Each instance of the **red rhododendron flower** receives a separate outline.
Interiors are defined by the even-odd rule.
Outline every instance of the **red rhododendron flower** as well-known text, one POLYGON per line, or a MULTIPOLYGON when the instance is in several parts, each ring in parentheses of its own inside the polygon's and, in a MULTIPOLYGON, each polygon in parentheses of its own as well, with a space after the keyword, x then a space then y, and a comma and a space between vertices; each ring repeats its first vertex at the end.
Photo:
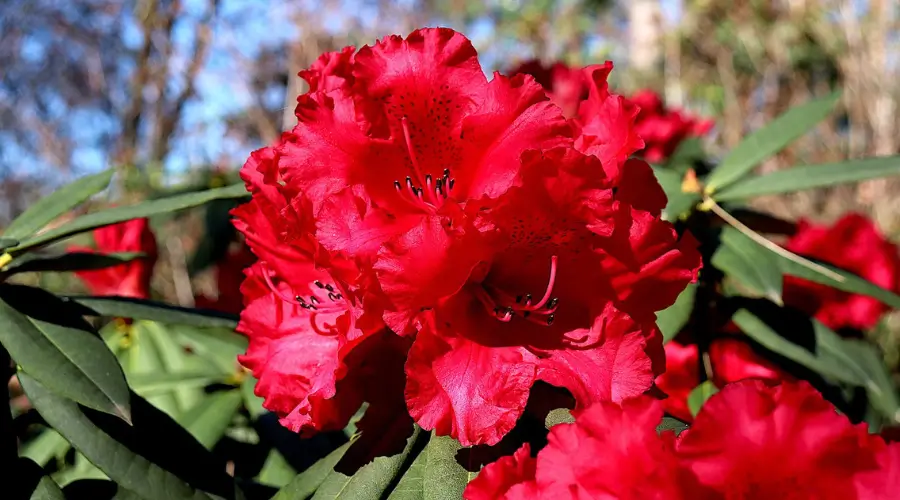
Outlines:
MULTIPOLYGON (((738 338, 723 337, 713 340, 709 347, 709 357, 713 383, 720 388, 728 384, 747 379, 757 379, 775 382, 792 379, 792 377, 769 361, 757 354, 748 343, 738 338)), ((691 422, 693 418, 688 407, 687 400, 690 393, 700 382, 700 368, 697 344, 682 344, 674 340, 665 344, 666 362, 666 372, 656 378, 656 385, 669 396, 664 400, 665 410, 673 416, 686 422, 691 422)))
POLYGON ((231 313, 240 313, 243 306, 243 299, 240 289, 241 284, 244 278, 244 270, 256 260, 254 256, 246 246, 242 246, 237 250, 229 250, 226 254, 215 266, 215 272, 217 287, 217 297, 213 299, 202 295, 196 298, 196 307, 231 313))
POLYGON ((584 75, 580 69, 570 67, 565 64, 557 62, 549 66, 545 65, 538 60, 534 59, 523 62, 507 73, 511 75, 524 74, 532 75, 537 83, 541 85, 548 94, 552 102, 561 108, 565 117, 572 117, 577 113, 580 103, 588 97, 588 87, 584 75))
POLYGON ((76 275, 81 279, 92 293, 98 295, 118 296, 145 299, 150 297, 150 282, 157 257, 157 243, 146 218, 141 218, 99 228, 92 233, 98 249, 76 246, 71 246, 67 249, 72 252, 95 252, 104 253, 127 252, 138 252, 147 255, 122 264, 97 270, 83 271, 76 271, 76 275))
POLYGON ((682 141, 690 137, 697 137, 706 134, 715 123, 711 120, 701 120, 687 115, 676 109, 667 109, 658 94, 651 90, 640 90, 628 98, 629 102, 639 108, 635 127, 636 133, 644 140, 644 150, 638 154, 651 162, 663 162, 674 153, 682 141))
POLYGON ((900 443, 890 443, 877 455, 878 470, 861 474, 857 481, 858 493, 858 498, 866 500, 885 499, 894 498, 900 490, 900 443))
MULTIPOLYGON (((804 220, 799 221, 796 233, 785 246, 789 250, 803 256, 824 262, 858 275, 867 280, 891 291, 900 291, 900 253, 897 246, 886 240, 871 221, 862 215, 852 213, 844 216, 831 227, 816 225, 804 220)), ((785 276, 783 297, 786 304, 799 309, 813 316, 827 326, 836 330, 845 328, 861 330, 872 328, 889 308, 876 299, 856 294, 852 294, 792 276, 785 276)))
POLYGON ((604 106, 584 106, 583 121, 593 127, 581 153, 575 149, 575 130, 532 79, 526 76, 485 78, 469 40, 449 29, 422 29, 405 38, 393 36, 355 53, 350 49, 321 57, 304 75, 313 90, 298 99, 298 126, 272 147, 253 153, 241 173, 254 199, 235 211, 236 223, 260 261, 245 286, 241 330, 250 335, 250 349, 242 360, 261 379, 257 391, 291 428, 317 430, 337 425, 359 400, 362 380, 352 376, 357 343, 391 328, 409 351, 405 364, 405 401, 409 414, 423 427, 470 444, 495 443, 515 425, 536 379, 571 390, 580 408, 597 401, 619 401, 646 391, 664 364, 654 313, 670 305, 687 283, 695 279, 701 261, 693 237, 681 237, 659 216, 666 200, 648 165, 637 161, 619 174, 622 146, 611 144, 621 133, 601 128, 620 124, 590 113, 606 113, 604 106))
POLYGON ((868 434, 865 424, 853 425, 806 382, 788 383, 769 388, 763 381, 749 380, 726 386, 704 404, 693 425, 679 437, 676 449, 681 464, 692 472, 698 483, 698 494, 691 498, 794 498, 849 499, 856 498, 856 485, 861 475, 878 469, 876 457, 884 446, 882 439, 868 434))
POLYGON ((532 459, 527 444, 512 456, 503 458, 487 466, 465 489, 464 498, 471 500, 506 499, 650 499, 671 500, 694 497, 685 495, 674 451, 672 433, 658 435, 655 429, 663 415, 661 402, 644 396, 627 400, 620 405, 613 403, 599 403, 577 414, 574 424, 558 424, 550 430, 547 446, 532 459))

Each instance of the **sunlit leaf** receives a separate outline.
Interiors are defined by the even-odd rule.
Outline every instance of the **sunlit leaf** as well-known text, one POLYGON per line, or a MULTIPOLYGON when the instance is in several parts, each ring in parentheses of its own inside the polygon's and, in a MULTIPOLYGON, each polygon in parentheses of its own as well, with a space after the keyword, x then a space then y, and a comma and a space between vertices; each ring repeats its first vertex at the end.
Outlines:
POLYGON ((707 380, 695 387, 688 395, 687 404, 692 416, 696 416, 699 412, 705 402, 719 390, 711 381, 707 380))
POLYGON ((286 485, 296 476, 296 472, 285 459, 284 456, 275 449, 272 449, 269 454, 258 477, 260 482, 278 487, 282 487, 286 485))
POLYGON ((136 259, 145 258, 146 254, 138 252, 127 252, 103 254, 87 252, 69 252, 49 255, 43 255, 36 253, 28 254, 14 260, 8 265, 3 268, 3 272, 10 274, 28 272, 61 272, 81 270, 96 270, 115 266, 130 262, 136 259))
POLYGON ((327 456, 318 461, 305 471, 297 475, 272 498, 272 500, 286 500, 303 499, 308 498, 313 495, 320 486, 333 474, 337 474, 334 470, 335 467, 356 439, 351 440, 332 452, 327 456))
POLYGON ((782 290, 783 276, 779 269, 775 254, 757 244, 734 228, 730 227, 724 227, 721 234, 721 244, 712 257, 711 263, 729 277, 739 282, 750 295, 755 296, 765 297, 778 304, 782 304, 782 290))
POLYGON ((478 472, 470 472, 457 462, 456 455, 461 448, 459 442, 448 436, 437 436, 433 434, 423 453, 427 456, 423 473, 423 488, 425 500, 448 500, 461 498, 467 484, 477 476, 478 472))
POLYGON ((103 296, 64 296, 63 299, 83 306, 81 314, 86 315, 128 318, 154 321, 162 323, 202 327, 235 329, 239 318, 235 315, 214 311, 179 307, 161 302, 127 297, 103 296))
POLYGON ((689 321, 694 304, 694 300, 696 293, 696 284, 689 284, 679 295, 673 305, 657 313, 657 324, 663 336, 664 343, 669 341, 675 337, 689 321))
POLYGON ((242 395, 238 389, 225 391, 218 391, 201 400, 178 421, 202 444, 210 449, 219 441, 232 421, 242 402, 242 395))

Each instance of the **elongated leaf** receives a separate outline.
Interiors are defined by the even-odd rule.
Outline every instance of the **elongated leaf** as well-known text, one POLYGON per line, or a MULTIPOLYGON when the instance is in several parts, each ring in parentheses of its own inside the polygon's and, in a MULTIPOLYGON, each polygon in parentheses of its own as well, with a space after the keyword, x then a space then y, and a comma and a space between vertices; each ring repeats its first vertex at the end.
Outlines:
POLYGON ((900 156, 868 158, 843 162, 818 165, 803 165, 744 180, 716 193, 714 199, 721 201, 740 200, 759 196, 788 193, 890 176, 900 175, 900 156))
POLYGON ((872 406, 882 414, 893 425, 900 423, 900 402, 893 383, 885 365, 883 357, 875 346, 867 342, 859 340, 842 338, 842 350, 849 358, 853 359, 856 365, 865 370, 866 389, 872 406))
POLYGON ((248 341, 246 337, 235 332, 220 328, 214 329, 197 328, 185 326, 180 326, 176 330, 180 341, 189 347, 192 351, 214 363, 225 373, 234 373, 238 370, 237 356, 244 353, 247 349, 248 341))
POLYGON ((829 95, 792 108, 762 128, 748 136, 724 157, 722 161, 706 179, 706 193, 711 194, 739 180, 759 164, 780 151, 792 142, 807 132, 832 112, 840 97, 840 92, 835 92, 829 95))
MULTIPOLYGON (((268 412, 262 405, 265 399, 255 395, 254 391, 257 381, 255 378, 248 374, 241 384, 241 390, 244 400, 244 404, 250 414, 251 417, 255 419, 268 412)), ((350 433, 351 437, 356 432, 350 433)))
POLYGON ((66 305, 48 293, 22 293, 34 290, 12 285, 1 285, 0 290, 0 341, 22 369, 51 390, 91 408, 118 416, 129 422, 130 418, 129 392, 123 372, 115 358, 102 341, 79 316, 71 317, 66 305))
POLYGON ((692 416, 696 416, 699 412, 705 402, 713 395, 718 392, 718 389, 711 381, 707 380, 695 387, 688 395, 687 404, 692 416))
POLYGON ((4 463, 5 473, 2 477, 9 480, 3 482, 4 498, 8 495, 15 499, 48 500, 66 500, 59 487, 51 478, 46 476, 42 468, 37 464, 28 458, 20 457, 19 459, 10 463, 4 463))
MULTIPOLYGON (((119 359, 128 379, 138 374, 148 374, 167 373, 167 368, 163 362, 161 354, 151 336, 153 332, 146 328, 147 322, 140 321, 128 327, 128 334, 129 346, 119 351, 119 359)), ((177 420, 186 408, 181 406, 172 392, 148 394, 134 390, 160 410, 177 420)))
POLYGON ((219 391, 202 400, 191 409, 180 421, 185 428, 202 444, 209 450, 221 439, 242 402, 242 395, 238 389, 226 391, 219 391))
POLYGON ((388 497, 388 500, 424 500, 425 496, 424 485, 424 473, 427 460, 427 456, 424 452, 419 454, 388 497))
POLYGON ((201 205, 217 199, 240 198, 249 196, 243 184, 236 184, 228 187, 148 201, 129 206, 112 208, 78 217, 71 221, 60 226, 21 241, 19 245, 8 250, 12 253, 20 253, 32 248, 45 245, 73 235, 100 227, 133 219, 181 210, 201 205))
POLYGON ((209 499, 200 489, 228 498, 234 498, 234 481, 224 473, 224 464, 210 454, 185 431, 164 414, 133 394, 134 426, 130 427, 101 413, 93 412, 53 393, 26 374, 20 374, 21 383, 33 405, 46 421, 115 482, 147 499, 209 499))
POLYGON ((28 458, 32 460, 41 466, 45 466, 52 458, 61 459, 70 448, 69 443, 59 433, 52 429, 45 429, 42 433, 28 442, 20 449, 20 456, 28 458))
POLYGON ((335 473, 334 468, 350 447, 355 442, 355 438, 351 438, 351 440, 332 452, 324 458, 318 461, 302 473, 296 476, 271 499, 274 500, 295 500, 310 498, 322 484, 330 475, 335 473))
POLYGON ((403 466, 415 446, 414 446, 422 431, 416 427, 405 448, 401 453, 387 457, 379 457, 367 465, 358 470, 352 477, 336 471, 331 472, 325 479, 316 491, 312 498, 316 500, 330 499, 328 500, 364 499, 380 498, 398 475, 403 473, 403 466))
POLYGON ((836 288, 840 290, 872 297, 896 309, 900 307, 900 296, 890 291, 851 273, 822 262, 816 262, 823 267, 843 278, 839 281, 828 275, 821 273, 778 255, 774 253, 779 267, 783 274, 791 275, 836 288))
POLYGON ((146 256, 146 254, 138 252, 128 252, 104 254, 85 252, 71 252, 52 255, 29 254, 13 260, 10 264, 3 268, 3 272, 11 274, 26 272, 57 272, 83 270, 96 270, 123 264, 146 256))
POLYGON ((697 137, 692 137, 681 141, 675 151, 669 157, 666 161, 666 165, 670 168, 682 165, 691 165, 695 162, 706 158, 706 154, 704 150, 701 138, 697 137))
POLYGON ((0 237, 0 250, 5 250, 12 247, 19 245, 19 240, 12 238, 4 237, 0 237))
POLYGON ((145 397, 151 395, 171 392, 179 388, 201 388, 219 380, 222 375, 218 372, 213 373, 200 371, 201 372, 157 372, 128 374, 127 379, 130 387, 136 392, 145 397))
POLYGON ((433 435, 423 451, 427 456, 425 468, 423 474, 424 496, 425 500, 448 500, 461 498, 466 485, 479 473, 468 471, 457 462, 456 455, 461 448, 459 442, 449 437, 433 435))
POLYGON ((201 327, 214 327, 232 329, 236 328, 238 319, 235 315, 208 310, 185 308, 156 301, 136 299, 127 297, 95 296, 65 296, 61 299, 83 306, 82 315, 118 317, 156 321, 163 323, 185 325, 201 327))
POLYGON ((3 236, 6 238, 21 239, 31 235, 62 215, 104 189, 108 186, 114 172, 112 169, 100 173, 79 178, 75 181, 64 186, 33 204, 13 221, 7 228, 3 236))
MULTIPOLYGON (((216 365, 196 354, 187 350, 176 341, 172 326, 167 327, 156 322, 140 321, 136 324, 141 326, 144 333, 144 340, 153 345, 162 367, 165 372, 187 372, 192 371, 201 372, 212 375, 217 373, 220 379, 232 374, 226 374, 220 371, 216 365)), ((202 388, 183 385, 174 389, 173 394, 179 407, 184 410, 194 407, 204 396, 202 388)))
POLYGON ((112 481, 101 479, 80 479, 67 484, 63 491, 67 498, 80 499, 103 500, 141 500, 143 497, 120 486, 112 481))
POLYGON ((677 335, 688 322, 693 309, 696 292, 696 284, 689 284, 681 294, 680 293, 673 305, 657 313, 657 324, 663 335, 663 339, 664 343, 669 341, 677 335))
POLYGON ((273 448, 267 458, 259 475, 258 480, 263 483, 278 487, 282 487, 286 485, 296 476, 296 472, 286 460, 283 455, 273 448))
POLYGON ((759 245, 732 227, 726 227, 722 229, 721 244, 712 257, 711 263, 729 277, 736 280, 754 296, 766 297, 777 304, 782 304, 782 287, 783 277, 778 267, 775 254, 759 245))

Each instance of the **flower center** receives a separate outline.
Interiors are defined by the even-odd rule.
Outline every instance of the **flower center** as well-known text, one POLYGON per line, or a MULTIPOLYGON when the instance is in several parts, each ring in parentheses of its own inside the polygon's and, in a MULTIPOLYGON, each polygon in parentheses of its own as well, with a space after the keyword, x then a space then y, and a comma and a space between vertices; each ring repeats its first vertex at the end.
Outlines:
MULTIPOLYGON (((314 293, 304 296, 299 294, 292 296, 279 288, 272 278, 274 272, 267 268, 262 273, 267 287, 278 297, 286 303, 298 305, 310 313, 310 324, 317 333, 324 335, 332 335, 338 333, 336 325, 329 323, 318 324, 316 320, 318 314, 325 313, 344 313, 348 308, 342 293, 334 285, 315 280, 309 283, 309 289, 314 293), (319 297, 323 294, 326 298, 319 297)), ((283 282, 289 289, 290 284, 283 282)))
POLYGON ((423 176, 421 168, 411 142, 411 138, 407 117, 402 117, 401 122, 410 160, 412 164, 415 178, 407 176, 404 183, 398 180, 394 180, 394 186, 401 199, 417 208, 433 213, 442 206, 444 202, 450 195, 455 183, 455 179, 451 178, 449 169, 444 169, 442 177, 434 179, 430 173, 423 176))
POLYGON ((550 273, 547 285, 540 299, 535 302, 531 293, 526 293, 522 295, 512 295, 495 286, 485 283, 480 287, 476 289, 476 295, 492 316, 503 322, 509 322, 517 315, 527 320, 540 325, 549 326, 553 324, 558 303, 558 298, 551 298, 557 273, 558 257, 554 255, 551 259, 550 273))

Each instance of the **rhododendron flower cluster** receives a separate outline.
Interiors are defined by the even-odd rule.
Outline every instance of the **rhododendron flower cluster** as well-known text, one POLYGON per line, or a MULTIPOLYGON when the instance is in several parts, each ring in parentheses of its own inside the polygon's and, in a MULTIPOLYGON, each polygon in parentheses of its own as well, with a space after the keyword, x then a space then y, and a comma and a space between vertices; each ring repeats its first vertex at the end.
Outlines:
POLYGON ((676 438, 670 430, 657 435, 655 428, 663 415, 662 403, 644 395, 619 402, 603 402, 575 413, 576 422, 552 427, 545 447, 532 457, 527 444, 514 454, 489 465, 467 486, 464 497, 470 500, 507 499, 699 499, 763 498, 870 499, 892 499, 897 492, 900 443, 886 444, 880 436, 868 434, 865 424, 853 425, 805 381, 771 386, 757 380, 730 384, 707 401, 691 427, 676 438))
POLYGON ((580 409, 602 402, 619 402, 646 392, 665 365, 655 318, 697 275, 701 259, 691 235, 680 236, 659 216, 667 200, 647 164, 627 157, 644 146, 634 130, 634 111, 606 88, 611 64, 584 69, 590 87, 575 116, 567 119, 530 75, 485 77, 470 41, 450 29, 421 29, 406 37, 390 36, 370 46, 325 54, 302 74, 311 90, 298 98, 297 126, 272 146, 254 152, 240 173, 253 198, 235 211, 236 225, 259 260, 248 269, 239 330, 249 337, 249 349, 239 360, 260 380, 255 390, 288 428, 303 433, 342 428, 364 400, 370 404, 359 428, 377 428, 375 422, 414 422, 468 445, 497 443, 521 417, 532 385, 540 380, 570 391, 580 409))
MULTIPOLYGON (((645 89, 637 92, 624 100, 630 113, 635 113, 634 131, 642 140, 644 144, 636 154, 651 162, 662 162, 669 158, 686 138, 703 136, 711 130, 714 124, 713 120, 703 120, 689 115, 677 109, 667 108, 658 94, 651 90, 645 89)), ((532 75, 538 83, 542 85, 552 101, 562 108, 566 116, 575 116, 579 113, 581 104, 589 94, 594 84, 591 76, 584 71, 558 62, 547 66, 536 60, 529 60, 511 69, 510 74, 525 74, 532 75)))
POLYGON ((147 218, 139 218, 95 229, 93 235, 97 249, 78 246, 69 246, 68 251, 72 252, 105 253, 133 252, 146 254, 127 262, 106 268, 94 270, 77 271, 76 274, 94 295, 118 296, 145 299, 150 297, 150 282, 157 257, 157 244, 147 218))
MULTIPOLYGON (((900 250, 880 233, 872 221, 860 214, 851 213, 844 216, 830 227, 813 224, 805 220, 799 221, 797 231, 784 247, 794 253, 829 264, 850 272, 888 290, 900 293, 900 250)), ((888 307, 876 299, 857 294, 853 294, 788 275, 784 283, 784 300, 786 304, 813 316, 831 329, 838 330, 866 330, 875 326, 888 307)))

